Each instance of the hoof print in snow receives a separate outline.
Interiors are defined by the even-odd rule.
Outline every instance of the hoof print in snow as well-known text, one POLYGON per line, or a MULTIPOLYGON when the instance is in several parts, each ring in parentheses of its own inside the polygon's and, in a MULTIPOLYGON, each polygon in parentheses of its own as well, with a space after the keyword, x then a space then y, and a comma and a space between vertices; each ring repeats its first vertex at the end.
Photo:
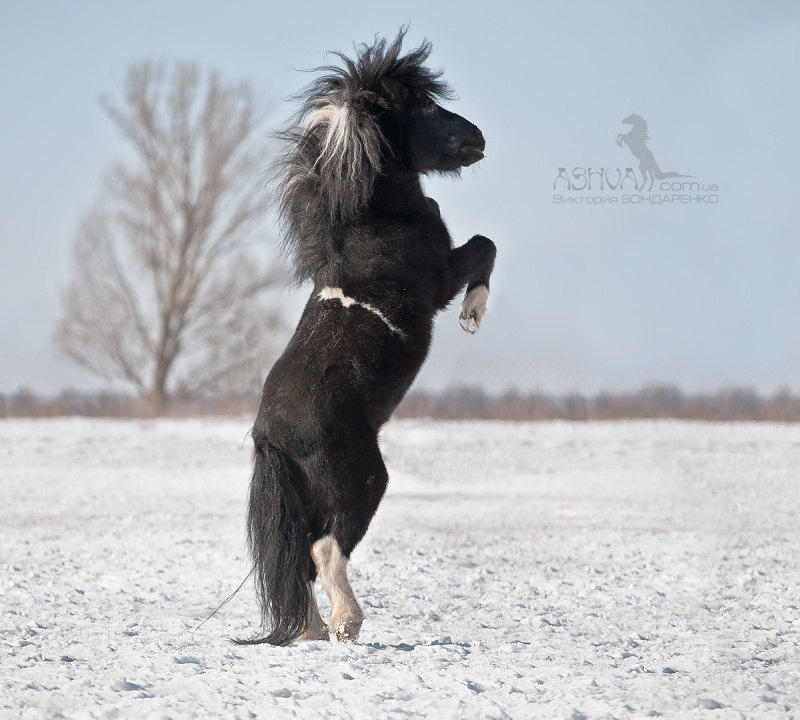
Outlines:
POLYGON ((195 664, 199 665, 202 664, 200 659, 194 656, 185 655, 187 656, 181 656, 173 658, 176 664, 195 664))
POLYGON ((722 709, 723 705, 717 701, 710 698, 704 698, 699 701, 699 706, 701 709, 714 710, 722 709))
POLYGON ((123 679, 115 682, 111 686, 114 691, 119 692, 123 692, 140 691, 145 689, 141 686, 123 679))
POLYGON ((486 689, 478 683, 472 681, 468 679, 466 683, 467 688, 477 694, 483 693, 486 689))

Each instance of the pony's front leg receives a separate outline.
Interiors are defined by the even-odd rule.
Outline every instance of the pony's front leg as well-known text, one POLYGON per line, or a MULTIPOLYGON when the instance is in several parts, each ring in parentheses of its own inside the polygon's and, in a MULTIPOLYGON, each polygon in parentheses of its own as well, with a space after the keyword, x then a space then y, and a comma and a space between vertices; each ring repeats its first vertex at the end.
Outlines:
POLYGON ((476 332, 486 312, 489 293, 489 281, 493 268, 496 251, 494 243, 484 236, 476 235, 464 245, 452 251, 452 261, 455 272, 455 289, 453 296, 466 284, 466 292, 459 317, 459 323, 463 330, 471 334, 476 332))

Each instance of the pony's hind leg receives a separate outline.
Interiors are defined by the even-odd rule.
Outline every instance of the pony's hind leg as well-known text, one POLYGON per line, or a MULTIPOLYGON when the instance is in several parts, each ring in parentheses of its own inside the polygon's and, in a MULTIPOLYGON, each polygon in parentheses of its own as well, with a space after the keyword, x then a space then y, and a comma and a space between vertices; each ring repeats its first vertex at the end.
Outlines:
POLYGON ((327 628, 320 614, 314 592, 314 581, 310 581, 311 588, 307 627, 299 639, 304 640, 324 640, 328 639, 328 633, 327 628))
POLYGON ((333 536, 327 535, 314 543, 311 549, 311 554, 318 571, 318 573, 332 606, 331 618, 328 627, 328 636, 332 642, 354 642, 360 631, 363 620, 363 613, 357 602, 347 577, 347 560, 333 536))
POLYGON ((365 422, 361 422, 350 412, 347 423, 339 421, 328 433, 328 452, 324 454, 328 464, 325 472, 319 474, 316 489, 327 509, 328 523, 323 535, 311 545, 311 557, 332 606, 328 632, 331 642, 353 642, 358 637, 364 617, 347 578, 347 563, 354 549, 364 536, 388 484, 388 474, 382 459, 374 430, 365 422))

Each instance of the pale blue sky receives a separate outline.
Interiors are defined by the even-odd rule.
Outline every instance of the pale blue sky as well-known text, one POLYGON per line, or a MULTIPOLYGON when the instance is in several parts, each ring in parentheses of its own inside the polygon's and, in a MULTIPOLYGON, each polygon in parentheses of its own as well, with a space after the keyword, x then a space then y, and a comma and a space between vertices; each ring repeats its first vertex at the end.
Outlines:
MULTIPOLYGON (((647 382, 672 382, 691 392, 735 384, 771 391, 784 386, 800 391, 800 222, 798 218, 800 5, 790 2, 451 3, 405 2, 396 9, 379 3, 133 2, 0 2, 0 392, 25 386, 48 392, 92 383, 50 343, 61 291, 69 279, 71 243, 80 218, 93 204, 105 170, 126 152, 123 142, 97 104, 98 95, 118 89, 127 62, 144 57, 190 59, 252 81, 276 106, 263 132, 282 124, 292 109, 285 99, 309 79, 297 70, 325 62, 325 50, 344 49, 408 23, 411 44, 426 37, 434 43, 433 64, 442 68, 460 98, 449 107, 480 125, 488 139, 487 158, 457 181, 432 178, 426 181, 458 243, 478 231, 494 238, 499 250, 489 314, 477 336, 468 337, 458 329, 455 308, 440 318, 433 352, 418 382, 427 387, 461 384, 559 391, 637 388, 647 382), (678 170, 719 186, 718 206, 554 206, 552 185, 560 167, 638 167, 629 150, 615 145, 617 134, 629 130, 620 121, 634 111, 649 121, 649 146, 663 170, 678 170)), ((287 320, 293 324, 307 289, 286 293, 287 320)))

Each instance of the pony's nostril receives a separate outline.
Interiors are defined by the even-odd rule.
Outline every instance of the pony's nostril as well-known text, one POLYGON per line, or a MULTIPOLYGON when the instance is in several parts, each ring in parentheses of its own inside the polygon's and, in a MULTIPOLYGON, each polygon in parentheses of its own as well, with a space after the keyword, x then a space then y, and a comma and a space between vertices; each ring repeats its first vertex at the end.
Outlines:
POLYGON ((485 147, 485 139, 481 131, 477 126, 473 126, 471 136, 468 140, 467 143, 470 147, 478 151, 483 151, 485 147))

